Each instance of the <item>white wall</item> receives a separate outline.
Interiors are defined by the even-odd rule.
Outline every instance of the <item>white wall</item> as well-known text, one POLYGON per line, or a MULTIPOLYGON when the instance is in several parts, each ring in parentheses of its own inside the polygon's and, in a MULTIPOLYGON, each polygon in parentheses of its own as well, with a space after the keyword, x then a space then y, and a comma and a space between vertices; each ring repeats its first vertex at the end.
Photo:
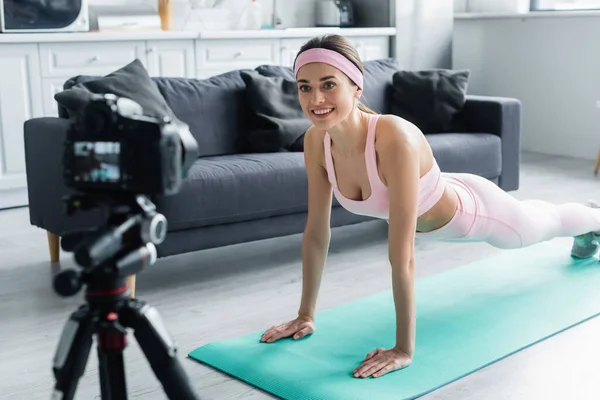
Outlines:
POLYGON ((550 154, 594 159, 600 146, 600 109, 596 107, 600 96, 600 46, 597 39, 600 35, 600 15, 589 16, 527 17, 504 17, 472 19, 456 19, 454 24, 453 47, 453 68, 470 68, 472 73, 468 93, 514 97, 522 101, 523 149, 550 154))
POLYGON ((452 61, 452 42, 454 19, 454 0, 397 0, 395 4, 395 10, 397 34, 395 41, 395 47, 396 55, 402 66, 407 69, 450 68, 452 61))

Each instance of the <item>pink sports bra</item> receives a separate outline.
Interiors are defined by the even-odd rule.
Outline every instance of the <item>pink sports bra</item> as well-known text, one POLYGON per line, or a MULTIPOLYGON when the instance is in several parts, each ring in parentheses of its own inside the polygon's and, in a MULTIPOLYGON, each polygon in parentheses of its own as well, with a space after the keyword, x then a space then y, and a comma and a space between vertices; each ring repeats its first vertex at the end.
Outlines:
MULTIPOLYGON (((371 191, 371 195, 366 200, 355 200, 347 198, 340 192, 337 183, 335 170, 331 153, 331 139, 328 133, 325 134, 324 141, 325 159, 329 180, 332 185, 335 197, 344 208, 353 213, 383 219, 389 219, 389 201, 388 188, 381 180, 379 176, 376 162, 375 141, 376 124, 380 115, 373 115, 369 120, 367 137, 365 150, 366 168, 371 191)), ((433 167, 422 176, 419 183, 418 216, 420 216, 432 208, 442 196, 444 191, 444 186, 441 180, 441 173, 438 165, 434 157, 433 167)))

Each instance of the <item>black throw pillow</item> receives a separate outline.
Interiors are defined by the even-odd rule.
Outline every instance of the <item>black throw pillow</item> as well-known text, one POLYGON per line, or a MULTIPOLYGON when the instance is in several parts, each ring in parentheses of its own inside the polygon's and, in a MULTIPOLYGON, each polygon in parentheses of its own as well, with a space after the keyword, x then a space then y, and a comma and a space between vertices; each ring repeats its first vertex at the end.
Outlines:
POLYGON ((79 114, 95 94, 101 94, 112 93, 119 97, 124 97, 136 101, 143 109, 145 115, 158 118, 169 117, 172 121, 180 123, 160 92, 156 84, 151 78, 140 60, 136 59, 123 67, 105 76, 94 79, 87 78, 82 82, 78 83, 67 89, 55 94, 54 99, 67 110, 70 116, 79 114))
POLYGON ((270 77, 261 75, 258 71, 249 70, 240 72, 246 85, 245 98, 247 113, 248 123, 245 135, 244 146, 246 152, 257 152, 261 153, 270 152, 303 151, 303 141, 305 132, 313 124, 304 114, 299 102, 296 82, 286 77, 270 77))
POLYGON ((392 90, 391 113, 412 122, 426 134, 447 132, 455 128, 457 123, 456 119, 465 104, 467 88, 470 75, 470 70, 429 69, 418 71, 399 71, 394 74, 392 84, 392 90))

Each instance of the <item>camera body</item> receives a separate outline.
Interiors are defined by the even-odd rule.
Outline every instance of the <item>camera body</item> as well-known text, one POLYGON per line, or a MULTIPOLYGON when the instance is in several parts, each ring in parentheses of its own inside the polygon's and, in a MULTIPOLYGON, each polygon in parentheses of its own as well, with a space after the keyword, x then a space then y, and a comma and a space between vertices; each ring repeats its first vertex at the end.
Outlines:
POLYGON ((112 194, 171 195, 177 193, 191 165, 198 158, 197 143, 191 134, 187 125, 173 122, 166 116, 162 119, 144 115, 142 107, 133 100, 109 94, 94 94, 80 115, 76 117, 68 130, 64 144, 63 163, 63 179, 66 185, 78 191, 87 193, 112 194))

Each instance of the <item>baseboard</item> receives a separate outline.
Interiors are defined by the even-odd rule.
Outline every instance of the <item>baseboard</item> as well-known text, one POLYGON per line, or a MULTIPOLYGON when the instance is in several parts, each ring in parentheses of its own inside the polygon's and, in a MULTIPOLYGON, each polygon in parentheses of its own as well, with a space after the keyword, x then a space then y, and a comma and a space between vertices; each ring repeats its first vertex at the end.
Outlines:
POLYGON ((4 189, 0 191, 0 210, 5 209, 11 208, 28 206, 28 194, 26 188, 18 188, 16 189, 4 189))

